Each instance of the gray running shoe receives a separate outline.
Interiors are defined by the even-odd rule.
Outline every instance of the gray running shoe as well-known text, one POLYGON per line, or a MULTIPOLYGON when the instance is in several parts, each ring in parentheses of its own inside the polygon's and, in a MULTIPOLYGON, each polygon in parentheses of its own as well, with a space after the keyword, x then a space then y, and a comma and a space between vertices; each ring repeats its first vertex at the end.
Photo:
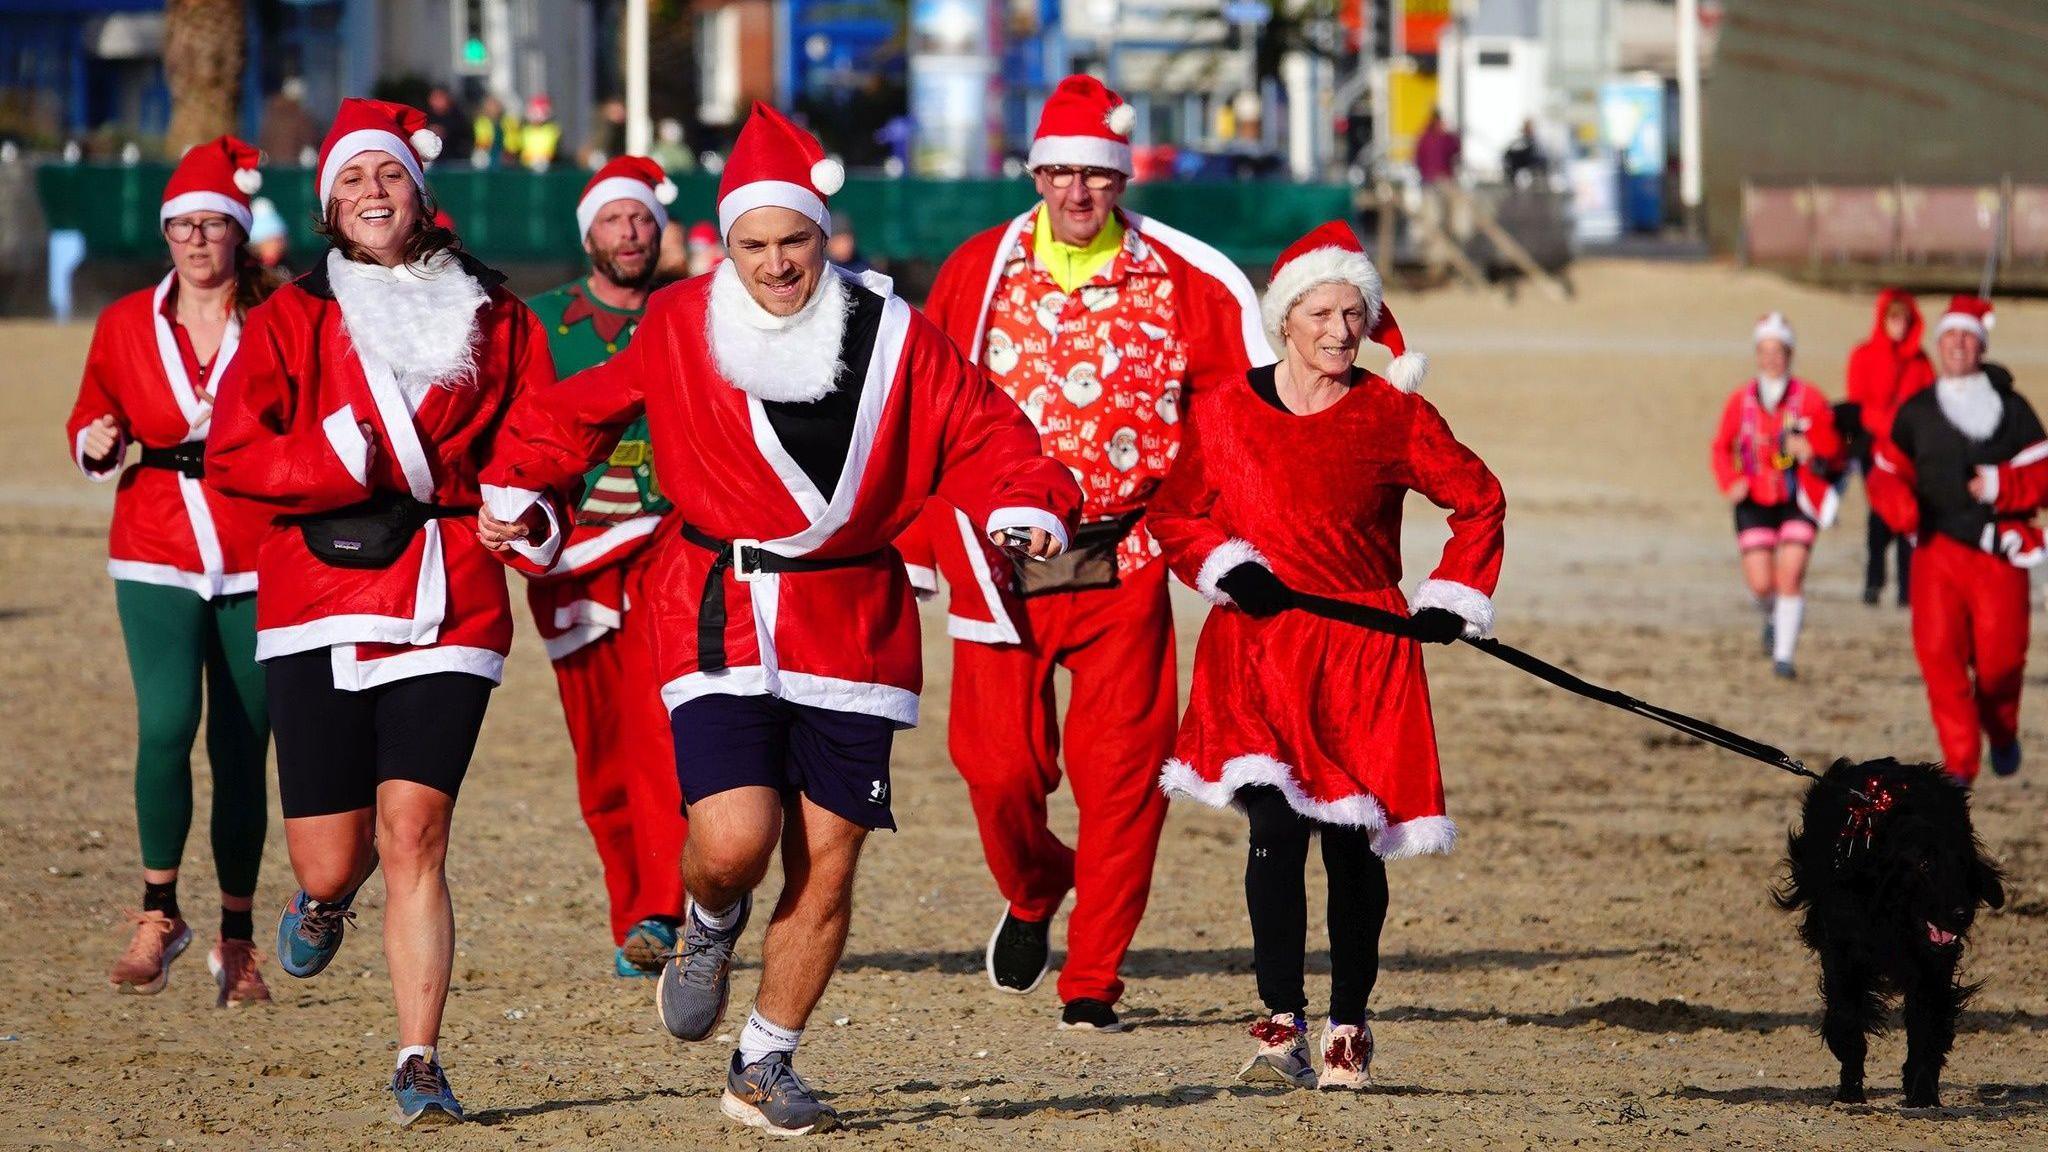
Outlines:
POLYGON ((696 1041, 709 1037, 723 1020, 728 1005, 734 949, 750 918, 751 895, 742 898, 738 919, 731 929, 722 931, 707 928, 694 913, 694 908, 686 909, 681 941, 676 951, 668 955, 657 984, 657 1006, 664 1028, 679 1040, 696 1041))
POLYGON ((1309 1057, 1306 1024, 1298 1014, 1281 1013, 1253 1024, 1251 1034, 1261 1045, 1253 1057, 1238 1073, 1238 1079, 1245 1082, 1276 1081, 1300 1088, 1316 1088, 1318 1077, 1309 1057))
POLYGON ((793 1069, 790 1053, 775 1052, 743 1068, 736 1051, 729 1066, 727 1087, 720 1104, 725 1116, 777 1136, 801 1136, 835 1129, 841 1124, 837 1112, 823 1103, 793 1069))

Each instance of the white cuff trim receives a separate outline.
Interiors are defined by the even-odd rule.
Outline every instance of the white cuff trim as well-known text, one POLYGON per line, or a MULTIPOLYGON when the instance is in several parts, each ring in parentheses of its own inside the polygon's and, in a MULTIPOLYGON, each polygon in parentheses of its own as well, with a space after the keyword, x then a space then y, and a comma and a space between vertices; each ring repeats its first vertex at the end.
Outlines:
POLYGON ((540 493, 534 490, 494 485, 480 485, 480 492, 486 508, 492 516, 502 521, 513 522, 524 516, 528 509, 538 503, 547 522, 548 534, 537 542, 531 540, 515 541, 511 546, 515 553, 542 567, 551 567, 560 549, 563 535, 551 503, 540 499, 540 493))
POLYGON ((1219 588, 1219 581, 1233 569, 1247 562, 1271 569, 1270 562, 1248 541, 1232 537, 1211 551, 1202 563, 1196 578, 1196 590, 1214 605, 1228 605, 1234 603, 1231 597, 1219 588))
POLYGON ((936 597, 938 590, 937 572, 933 567, 906 562, 904 566, 909 580, 919 600, 924 601, 936 597))
POLYGON ((74 461, 86 478, 96 483, 103 483, 115 478, 122 470, 129 441, 125 434, 117 434, 117 439, 108 464, 104 469, 94 469, 85 456, 84 444, 88 429, 81 428, 74 439, 74 461))
POLYGON ((985 529, 986 535, 993 536, 1004 528, 1037 528, 1042 529, 1061 543, 1062 551, 1071 544, 1065 524, 1053 513, 1039 508, 1023 506, 998 508, 990 516, 985 529))
POLYGON ((1986 505, 1995 505, 1998 499, 2000 486, 1998 466, 1983 465, 1977 468, 1977 476, 1981 483, 1983 491, 1979 497, 1980 502, 1986 505))
POLYGON ((322 429, 331 447, 352 479, 359 485, 368 486, 369 445, 351 408, 345 406, 331 414, 322 421, 322 429))
POLYGON ((1411 613, 1426 608, 1438 608, 1448 610, 1466 621, 1465 637, 1474 639, 1490 638, 1493 634, 1495 616, 1493 603, 1489 597, 1469 586, 1449 580, 1427 579, 1420 584, 1409 601, 1411 613))

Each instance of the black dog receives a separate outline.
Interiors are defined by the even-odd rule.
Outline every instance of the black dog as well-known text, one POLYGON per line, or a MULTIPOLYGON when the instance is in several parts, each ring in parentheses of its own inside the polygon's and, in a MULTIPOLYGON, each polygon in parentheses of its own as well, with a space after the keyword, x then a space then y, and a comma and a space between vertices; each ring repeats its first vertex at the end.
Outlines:
POLYGON ((1867 1035, 1885 1030, 1890 998, 1902 995, 1908 1054, 1903 1069, 1905 1107, 1938 1106, 1940 1074, 1952 1045, 1959 1012, 1976 988, 1956 980, 1963 949, 1980 903, 1996 909, 2004 904, 2003 874, 1984 854, 1971 826, 1966 789, 1938 768, 1886 759, 1858 764, 1840 759, 1808 791, 1802 807, 1802 827, 1788 838, 1789 881, 1772 895, 1785 910, 1805 909, 1800 935, 1819 959, 1825 1012, 1820 1031, 1841 1065, 1837 1102, 1863 1103, 1867 1035))

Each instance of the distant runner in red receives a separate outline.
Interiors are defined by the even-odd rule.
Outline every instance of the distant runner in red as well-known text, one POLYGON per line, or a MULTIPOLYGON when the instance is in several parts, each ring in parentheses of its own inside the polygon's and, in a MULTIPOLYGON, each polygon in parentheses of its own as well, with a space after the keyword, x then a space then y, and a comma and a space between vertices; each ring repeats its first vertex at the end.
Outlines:
MULTIPOLYGON (((1935 372, 1923 348, 1924 323, 1912 294, 1896 288, 1885 288, 1878 296, 1871 337, 1852 352, 1847 368, 1847 400, 1854 408, 1862 433, 1849 447, 1867 479, 1871 469, 1875 444, 1889 437, 1895 414, 1902 403, 1934 382, 1935 372)), ((1868 556, 1863 596, 1865 604, 1877 604, 1886 584, 1886 565, 1895 548, 1897 556, 1897 602, 1901 606, 1908 604, 1913 541, 1891 531, 1874 507, 1869 514, 1867 533, 1868 556)))

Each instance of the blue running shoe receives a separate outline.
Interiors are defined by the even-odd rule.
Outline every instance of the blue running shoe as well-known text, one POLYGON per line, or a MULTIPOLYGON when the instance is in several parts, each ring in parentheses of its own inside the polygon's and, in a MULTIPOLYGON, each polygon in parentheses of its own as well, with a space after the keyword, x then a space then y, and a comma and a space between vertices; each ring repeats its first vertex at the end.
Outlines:
POLYGON ((624 947, 619 947, 615 949, 614 964, 614 975, 619 978, 639 978, 652 977, 658 975, 658 970, 654 972, 643 971, 632 963, 628 958, 624 947))
POLYGON ((646 918, 635 924, 627 935, 622 950, 625 962, 633 966, 634 971, 619 970, 620 976, 658 976, 668 957, 677 950, 678 925, 662 919, 646 918))
POLYGON ((415 1053, 406 1058, 395 1071, 390 1087, 395 1102, 392 1119, 400 1127, 445 1125, 462 1121, 465 1115, 437 1061, 415 1053))
POLYGON ((2020 770, 2022 762, 2022 753, 2020 744, 2016 741, 2002 748, 1993 746, 1990 753, 1990 766, 1997 777, 2009 777, 2014 775, 2020 770))
POLYGON ((346 925, 354 921, 354 913, 344 904, 316 904, 300 889, 289 901, 280 917, 276 952, 281 967, 292 976, 306 978, 316 975, 330 963, 341 945, 346 925))

